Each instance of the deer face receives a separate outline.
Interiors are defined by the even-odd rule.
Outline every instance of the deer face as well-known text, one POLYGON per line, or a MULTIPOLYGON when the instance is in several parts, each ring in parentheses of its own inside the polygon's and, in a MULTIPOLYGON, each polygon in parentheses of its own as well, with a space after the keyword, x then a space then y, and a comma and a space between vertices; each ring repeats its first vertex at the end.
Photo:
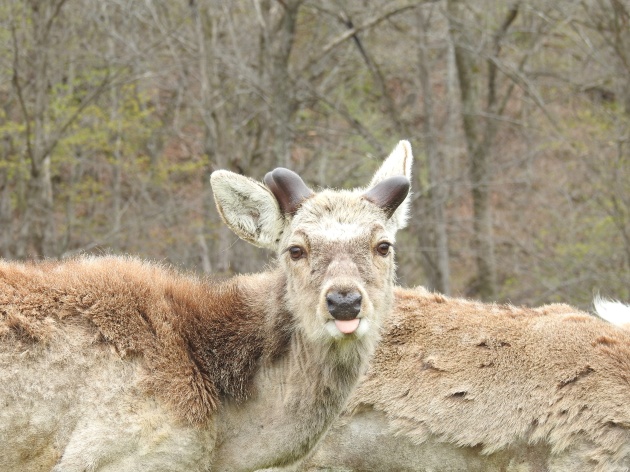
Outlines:
MULTIPOLYGON (((308 337, 321 338, 346 339, 363 336, 381 323, 381 318, 389 309, 394 278, 394 254, 395 232, 389 227, 387 214, 378 206, 367 200, 361 192, 339 192, 325 191, 306 200, 292 219, 288 230, 281 241, 280 262, 287 275, 287 304, 292 312, 299 314, 299 323, 308 337)), ((408 183, 402 182, 397 191, 406 195, 408 191, 408 183)))
POLYGON ((310 339, 338 342, 360 338, 374 332, 391 306, 395 271, 394 248, 396 231, 405 225, 408 202, 411 152, 408 142, 401 142, 375 175, 367 189, 344 191, 325 190, 319 193, 312 192, 298 175, 286 169, 276 169, 265 177, 265 186, 244 177, 224 171, 215 172, 211 177, 218 208, 227 224, 241 237, 255 244, 275 249, 287 280, 285 300, 287 307, 295 316, 298 328, 310 339))

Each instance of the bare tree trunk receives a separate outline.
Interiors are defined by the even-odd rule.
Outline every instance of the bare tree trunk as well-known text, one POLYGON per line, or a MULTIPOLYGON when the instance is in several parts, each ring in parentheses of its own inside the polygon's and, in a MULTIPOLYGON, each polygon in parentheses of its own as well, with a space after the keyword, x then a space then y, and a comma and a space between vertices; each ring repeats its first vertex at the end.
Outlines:
MULTIPOLYGON (((447 48, 446 69, 446 116, 444 137, 445 137, 445 148, 446 155, 454 154, 456 147, 458 124, 458 118, 457 113, 459 100, 458 95, 459 94, 457 80, 457 68, 455 62, 454 44, 452 36, 448 38, 447 48)), ((455 169, 448 167, 454 161, 445 159, 445 175, 455 175, 455 169)))
POLYGON ((26 188, 26 206, 20 234, 24 241, 19 244, 16 253, 19 258, 30 257, 38 258, 58 256, 58 249, 56 246, 53 207, 53 191, 51 177, 51 156, 60 139, 85 108, 106 90, 112 79, 108 74, 99 85, 90 89, 89 93, 80 98, 78 106, 62 122, 50 123, 48 118, 51 69, 49 60, 54 42, 53 34, 66 0, 59 0, 43 2, 32 0, 27 5, 23 5, 21 14, 29 16, 30 21, 13 21, 11 27, 13 51, 13 73, 12 82, 20 107, 25 126, 26 158, 28 162, 29 176, 26 188), (30 41, 19 41, 17 28, 23 24, 31 25, 30 33, 22 33, 29 36, 30 41), (31 43, 28 49, 21 50, 20 45, 31 43))
POLYGON ((475 59, 472 52, 463 39, 463 27, 462 18, 465 6, 457 0, 448 0, 447 5, 450 30, 454 46, 455 62, 460 90, 462 122, 469 162, 469 172, 472 189, 474 246, 477 271, 474 290, 482 299, 493 298, 496 292, 496 269, 493 239, 489 184, 490 175, 489 160, 489 147, 481 139, 482 134, 479 109, 480 94, 475 59))
POLYGON ((11 235, 12 231, 11 216, 11 198, 9 184, 6 169, 0 169, 0 258, 9 259, 12 257, 11 246, 11 235))
POLYGON ((460 90, 462 121, 469 163, 469 172, 472 189, 474 243, 477 272, 472 291, 484 299, 493 299, 497 292, 496 270, 490 185, 492 179, 491 158, 493 141, 497 131, 497 117, 502 111, 512 88, 506 94, 502 103, 498 104, 496 79, 497 69, 496 63, 503 37, 518 14, 519 6, 518 2, 510 7, 502 24, 493 36, 493 49, 487 61, 488 70, 487 83, 487 104, 484 108, 481 104, 479 73, 481 65, 465 37, 465 31, 462 19, 465 13, 465 4, 458 0, 448 0, 447 5, 450 32, 453 41, 456 67, 460 90))
POLYGON ((39 258, 54 255, 54 230, 52 186, 50 170, 50 149, 47 141, 46 114, 48 107, 48 54, 50 29, 64 2, 62 0, 57 2, 31 3, 32 35, 34 43, 32 48, 33 60, 33 103, 30 112, 26 103, 20 73, 18 42, 14 31, 14 73, 13 82, 20 100, 26 123, 27 155, 30 165, 30 178, 27 185, 27 206, 23 223, 24 227, 23 232, 28 238, 28 250, 33 251, 29 256, 39 258))
POLYGON ((115 123, 115 130, 114 135, 109 138, 113 141, 112 159, 113 157, 112 168, 113 175, 112 196, 113 201, 112 206, 111 224, 112 244, 118 251, 121 247, 122 210, 123 206, 122 185, 122 162, 123 158, 121 150, 121 138, 120 119, 117 112, 118 102, 116 95, 116 91, 112 89, 112 113, 111 118, 113 123, 115 123))
POLYGON ((445 186, 441 180, 443 175, 440 169, 441 157, 436 137, 436 129, 434 121, 433 94, 430 81, 429 60, 426 50, 427 46, 426 33, 429 29, 429 20, 420 8, 417 12, 420 27, 419 62, 419 78, 423 95, 423 113, 424 117, 423 126, 424 147, 426 151, 428 182, 426 206, 430 215, 430 221, 423 230, 430 232, 430 246, 426 252, 429 259, 427 264, 429 279, 428 288, 437 290, 446 294, 450 294, 450 272, 448 248, 448 238, 446 228, 445 202, 446 198, 445 186))
MULTIPOLYGON (((444 210, 445 196, 440 181, 439 161, 440 157, 436 136, 429 68, 429 58, 425 51, 426 45, 425 35, 428 28, 429 20, 425 19, 422 8, 416 8, 421 39, 418 50, 418 77, 423 94, 423 144, 426 152, 424 162, 426 168, 417 172, 420 188, 415 213, 422 214, 421 218, 413 219, 412 225, 418 224, 417 237, 420 243, 421 265, 426 279, 425 284, 428 288, 437 290, 443 293, 450 293, 450 276, 448 254, 448 243, 444 210)), ((348 30, 352 32, 352 38, 376 85, 381 102, 395 132, 400 136, 407 136, 412 134, 410 125, 402 118, 402 114, 386 84, 386 77, 368 49, 361 39, 350 16, 344 11, 341 18, 348 30)), ((418 167, 422 164, 423 159, 418 159, 418 167)), ((402 9, 408 9, 411 5, 405 5, 402 9)))
POLYGON ((270 108, 273 143, 273 158, 283 166, 290 167, 291 145, 293 140, 292 119, 298 108, 295 93, 295 88, 289 72, 289 63, 295 37, 295 31, 298 12, 304 0, 260 0, 261 19, 263 28, 262 32, 263 80, 270 92, 270 108))
POLYGON ((203 146, 206 163, 204 167, 206 171, 202 173, 202 205, 204 217, 204 223, 199 225, 197 236, 198 247, 203 270, 206 274, 212 271, 213 267, 204 229, 208 226, 214 226, 216 238, 214 247, 214 270, 219 273, 227 273, 230 269, 229 248, 231 244, 231 234, 220 222, 219 215, 213 210, 214 205, 209 186, 209 174, 213 168, 229 168, 228 156, 219 151, 222 147, 222 138, 219 128, 220 124, 213 101, 213 95, 218 93, 220 81, 217 68, 215 52, 216 48, 217 20, 207 4, 204 10, 197 0, 192 0, 190 5, 195 31, 195 40, 197 48, 197 69, 200 81, 198 110, 202 119, 204 135, 203 140, 203 146), (211 223, 206 226, 205 221, 211 223))
MULTIPOLYGON (((14 154, 12 143, 10 137, 6 136, 0 142, 0 156, 5 156, 0 158, 0 257, 7 259, 12 258, 12 237, 13 227, 11 193, 12 189, 9 180, 9 170, 8 168, 10 164, 9 157, 14 154), (2 162, 1 159, 6 159, 6 162, 2 162)), ((1 120, 0 125, 5 124, 1 120)), ((6 109, 4 115, 7 116, 6 109)))
MULTIPOLYGON (((608 63, 611 84, 614 88, 613 99, 616 95, 622 111, 616 119, 617 124, 615 128, 616 154, 614 158, 604 157, 595 160, 589 166, 590 175, 598 176, 603 187, 596 198, 602 209, 607 214, 618 231, 622 242, 622 247, 617 247, 617 254, 623 254, 624 269, 616 272, 615 276, 626 288, 630 286, 630 199, 628 195, 628 170, 630 166, 630 78, 630 18, 630 7, 626 2, 618 0, 592 2, 581 2, 586 18, 585 25, 597 32, 599 39, 609 51, 611 59, 608 63)), ((601 49, 596 52, 601 55, 601 49)))
MULTIPOLYGON (((111 243, 116 250, 121 250, 121 239, 123 198, 122 193, 122 175, 123 157, 121 149, 122 147, 122 126, 121 119, 119 112, 120 103, 119 90, 116 88, 112 88, 110 94, 110 121, 112 125, 112 130, 109 139, 112 152, 111 156, 112 178, 112 210, 110 224, 111 243)), ((115 57, 114 43, 112 37, 109 40, 109 52, 111 57, 115 57)))
POLYGON ((81 160, 81 149, 76 149, 74 157, 75 162, 71 163, 68 178, 68 194, 65 209, 65 231, 61 243, 60 251, 61 257, 69 251, 71 247, 75 222, 75 204, 76 198, 74 194, 74 188, 78 180, 77 177, 77 169, 81 160))

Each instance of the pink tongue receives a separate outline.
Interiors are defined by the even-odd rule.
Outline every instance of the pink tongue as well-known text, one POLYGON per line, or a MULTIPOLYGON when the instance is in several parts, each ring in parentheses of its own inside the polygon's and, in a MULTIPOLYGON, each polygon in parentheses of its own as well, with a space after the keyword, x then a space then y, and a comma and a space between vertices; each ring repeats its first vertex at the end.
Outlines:
POLYGON ((354 332, 358 327, 360 322, 360 318, 355 318, 351 320, 335 320, 335 325, 342 333, 346 334, 350 334, 354 332))

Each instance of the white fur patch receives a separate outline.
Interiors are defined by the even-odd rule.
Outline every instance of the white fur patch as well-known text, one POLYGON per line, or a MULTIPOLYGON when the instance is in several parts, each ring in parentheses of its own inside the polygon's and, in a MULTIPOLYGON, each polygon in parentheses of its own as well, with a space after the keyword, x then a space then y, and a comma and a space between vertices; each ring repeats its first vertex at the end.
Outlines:
POLYGON ((364 234, 365 234, 365 228, 357 224, 344 224, 332 221, 330 225, 326 225, 325 232, 326 239, 330 241, 347 241, 355 239, 364 234))
POLYGON ((596 314, 601 318, 615 325, 630 327, 630 306, 624 304, 618 301, 608 300, 597 296, 593 301, 596 314))

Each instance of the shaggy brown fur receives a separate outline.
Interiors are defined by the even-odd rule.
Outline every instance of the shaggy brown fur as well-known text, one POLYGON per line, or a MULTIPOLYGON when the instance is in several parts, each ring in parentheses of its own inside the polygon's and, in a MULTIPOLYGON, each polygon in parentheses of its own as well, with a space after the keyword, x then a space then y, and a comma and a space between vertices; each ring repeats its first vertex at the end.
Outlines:
MULTIPOLYGON (((223 398, 245 399, 254 371, 262 358, 274 358, 286 348, 291 326, 290 314, 283 312, 275 320, 276 326, 265 326, 264 314, 252 307, 238 277, 222 284, 209 284, 195 277, 180 275, 165 267, 129 258, 108 257, 56 263, 28 264, 0 263, 0 338, 5 346, 9 342, 23 344, 35 342, 49 342, 64 329, 63 324, 80 324, 95 343, 105 343, 112 346, 122 357, 139 356, 142 360, 145 374, 140 382, 146 391, 156 394, 181 418, 195 424, 204 423, 223 398)), ((269 293, 281 298, 283 277, 265 278, 261 276, 258 282, 269 285, 269 293)))
POLYGON ((425 291, 399 289, 396 293, 396 306, 367 374, 352 398, 349 411, 327 435, 303 470, 330 467, 334 470, 475 471, 626 471, 630 469, 630 333, 566 305, 550 305, 532 309, 455 299, 425 291))

